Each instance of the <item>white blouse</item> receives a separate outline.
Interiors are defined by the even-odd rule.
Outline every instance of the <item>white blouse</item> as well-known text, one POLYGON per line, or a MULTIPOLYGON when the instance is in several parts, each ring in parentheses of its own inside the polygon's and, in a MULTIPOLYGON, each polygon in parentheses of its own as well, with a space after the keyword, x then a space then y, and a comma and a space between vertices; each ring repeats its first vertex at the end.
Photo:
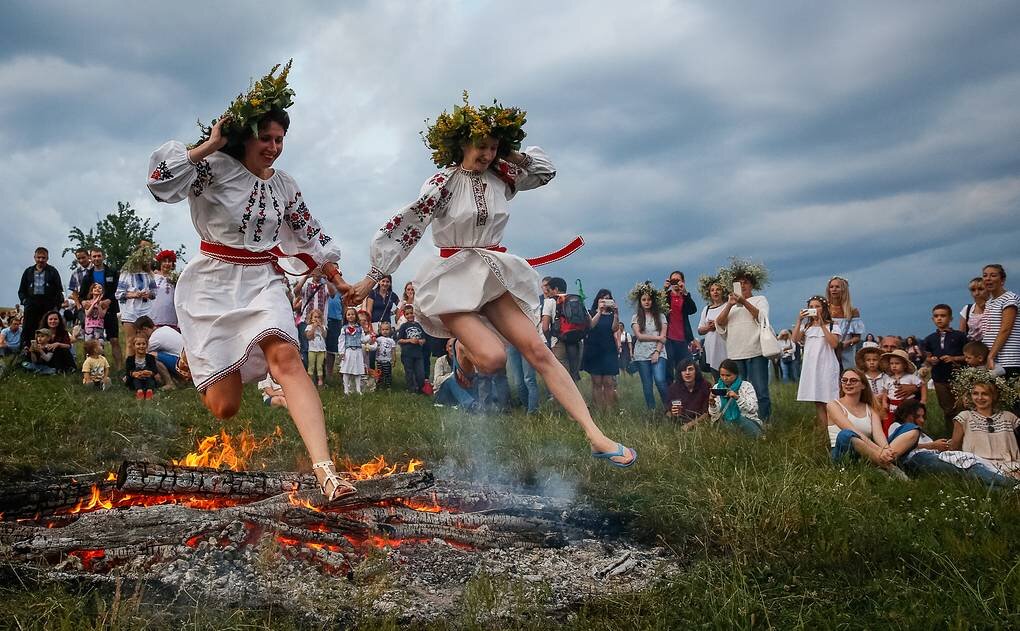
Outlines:
MULTIPOLYGON (((269 179, 263 180, 251 172, 239 161, 223 152, 217 152, 195 164, 189 159, 186 146, 178 141, 169 141, 155 151, 150 159, 148 187, 157 201, 173 203, 189 198, 192 220, 195 228, 202 240, 257 252, 266 251, 278 246, 288 255, 303 253, 310 255, 317 264, 340 261, 340 252, 332 238, 322 231, 320 224, 311 214, 294 179, 282 170, 276 169, 269 179)), ((295 268, 303 272, 303 265, 295 268)))

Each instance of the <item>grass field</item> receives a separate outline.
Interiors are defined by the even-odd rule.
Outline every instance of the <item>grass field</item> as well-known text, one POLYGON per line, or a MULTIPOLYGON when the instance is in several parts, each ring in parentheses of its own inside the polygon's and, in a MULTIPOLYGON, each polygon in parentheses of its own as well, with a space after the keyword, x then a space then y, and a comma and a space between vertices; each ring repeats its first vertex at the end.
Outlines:
MULTIPOLYGON (((521 610, 519 628, 636 629, 738 628, 1020 628, 1020 494, 986 490, 978 484, 942 477, 899 482, 863 465, 831 466, 809 404, 797 404, 792 386, 773 386, 775 417, 764 440, 755 442, 710 426, 686 434, 645 413, 637 377, 621 376, 622 409, 596 416, 606 433, 640 450, 640 461, 632 470, 616 470, 587 456, 587 445, 573 423, 547 403, 539 415, 472 416, 432 406, 429 400, 397 391, 345 398, 333 387, 323 393, 332 445, 358 462, 381 454, 394 461, 413 456, 466 479, 496 480, 582 495, 597 505, 633 513, 632 537, 672 549, 686 571, 636 596, 592 601, 563 620, 547 621, 534 611, 521 610)), ((204 410, 192 389, 161 393, 154 402, 139 402, 123 387, 104 394, 85 390, 71 377, 37 378, 13 373, 0 381, 0 482, 34 475, 104 471, 126 458, 168 459, 188 453, 198 437, 217 432, 222 425, 204 410)), ((308 628, 306 620, 276 611, 223 611, 158 612, 141 597, 107 593, 84 587, 43 587, 20 580, 7 568, 0 583, 0 627, 84 629, 97 628, 308 628)), ((225 425, 230 432, 248 428, 263 436, 282 426, 285 438, 254 457, 251 468, 307 469, 308 462, 296 432, 283 412, 264 407, 251 386, 239 415, 225 425)), ((469 590, 464 617, 435 624, 434 628, 471 628, 470 609, 486 607, 486 585, 481 581, 469 590)), ((928 427, 940 435, 944 424, 935 405, 928 427)), ((364 619, 362 628, 390 628, 392 620, 364 619)))

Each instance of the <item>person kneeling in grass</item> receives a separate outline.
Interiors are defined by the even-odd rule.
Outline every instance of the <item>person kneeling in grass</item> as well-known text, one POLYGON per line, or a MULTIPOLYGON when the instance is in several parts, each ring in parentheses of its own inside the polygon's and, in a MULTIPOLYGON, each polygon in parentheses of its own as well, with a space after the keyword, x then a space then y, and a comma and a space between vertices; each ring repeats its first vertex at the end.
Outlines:
POLYGON ((998 470, 993 463, 972 453, 952 449, 952 442, 948 439, 933 439, 922 431, 926 421, 926 405, 916 401, 907 401, 896 410, 893 430, 903 424, 912 423, 922 428, 917 447, 903 457, 903 468, 912 475, 929 474, 950 474, 977 479, 993 487, 1012 487, 1020 484, 1020 480, 1005 475, 998 470))
POLYGON ((721 362, 719 370, 720 379, 711 390, 709 397, 709 413, 712 421, 720 421, 725 425, 736 428, 753 437, 760 437, 762 433, 762 422, 758 415, 758 398, 752 382, 741 379, 736 361, 728 359, 721 362))
POLYGON ((888 438, 882 428, 882 413, 862 371, 851 367, 843 371, 840 380, 840 397, 827 404, 829 438, 832 461, 837 462, 847 457, 863 457, 876 466, 904 477, 901 471, 896 467, 896 462, 917 445, 921 429, 914 423, 904 423, 889 433, 888 438))

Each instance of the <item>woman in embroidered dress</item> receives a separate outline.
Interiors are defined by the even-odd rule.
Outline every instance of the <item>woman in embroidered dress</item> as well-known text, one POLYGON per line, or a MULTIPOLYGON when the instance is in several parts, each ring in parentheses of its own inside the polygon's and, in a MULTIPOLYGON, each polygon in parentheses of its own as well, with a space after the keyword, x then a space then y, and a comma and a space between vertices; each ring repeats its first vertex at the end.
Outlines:
POLYGON ((257 118, 243 123, 236 135, 228 135, 223 128, 231 119, 223 116, 210 130, 208 139, 191 149, 174 140, 158 148, 150 160, 148 187, 157 200, 172 203, 188 199, 193 223, 202 240, 202 256, 194 257, 178 280, 175 302, 191 374, 206 407, 218 418, 226 419, 238 413, 244 382, 257 381, 270 371, 284 391, 289 410, 302 438, 325 496, 329 499, 354 491, 354 487, 337 475, 330 459, 321 400, 299 357, 296 326, 278 259, 296 257, 308 268, 321 267, 328 278, 342 291, 350 290, 335 266, 341 254, 306 207, 297 184, 290 175, 272 167, 282 150, 290 119, 284 110, 275 108, 257 118))
POLYGON ((130 341, 135 336, 136 330, 133 323, 141 317, 150 315, 155 297, 156 283, 151 268, 153 257, 151 243, 143 240, 138 247, 128 258, 119 276, 115 296, 120 305, 120 316, 123 338, 130 341))
POLYGON ((638 452, 608 438, 596 425, 576 385, 535 331, 539 320, 534 303, 541 283, 537 274, 525 259, 508 253, 499 245, 509 216, 509 201, 520 191, 537 188, 550 181, 556 172, 543 150, 533 146, 519 152, 524 113, 496 106, 476 108, 467 104, 463 106, 455 109, 454 118, 444 112, 429 131, 434 161, 444 167, 424 184, 417 200, 400 209, 375 236, 370 249, 371 271, 353 289, 355 305, 386 275, 395 271, 431 224, 434 244, 441 249, 440 254, 426 261, 413 280, 416 291, 414 303, 425 331, 438 338, 457 338, 468 350, 477 371, 494 375, 506 365, 506 341, 513 345, 546 381, 550 391, 585 432, 595 456, 620 467, 633 465, 638 452))
POLYGON ((156 287, 155 296, 152 302, 150 316, 157 326, 168 326, 178 329, 178 321, 174 303, 175 285, 174 270, 177 259, 176 254, 170 250, 161 250, 155 257, 159 267, 154 273, 156 287))

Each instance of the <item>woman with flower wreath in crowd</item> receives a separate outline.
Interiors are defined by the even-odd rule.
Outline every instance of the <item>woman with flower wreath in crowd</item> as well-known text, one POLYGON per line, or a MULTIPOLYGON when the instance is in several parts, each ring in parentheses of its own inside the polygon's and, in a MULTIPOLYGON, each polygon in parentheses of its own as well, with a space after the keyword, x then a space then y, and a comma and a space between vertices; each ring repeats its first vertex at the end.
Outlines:
POLYGON ((610 439, 597 427, 576 385, 536 332, 538 317, 534 304, 541 280, 531 266, 567 255, 570 248, 532 262, 509 253, 500 244, 509 215, 509 201, 520 191, 537 188, 549 182, 556 174, 552 163, 539 147, 520 150, 526 112, 497 105, 477 107, 468 104, 465 92, 463 105, 441 114, 425 136, 434 161, 441 170, 426 181, 416 201, 401 208, 377 233, 370 248, 371 270, 354 288, 353 301, 358 303, 383 276, 394 272, 430 226, 440 254, 426 261, 414 279, 416 312, 426 333, 441 338, 458 338, 473 360, 461 367, 468 372, 497 373, 507 362, 505 343, 510 342, 543 377, 551 393, 585 432, 595 456, 620 467, 633 465, 638 452, 610 439))
POLYGON ((238 98, 193 148, 172 140, 155 151, 150 159, 148 186, 157 201, 173 203, 188 199, 193 223, 202 240, 200 251, 181 274, 176 287, 175 304, 191 374, 206 407, 221 420, 238 413, 243 383, 262 379, 269 371, 284 390, 289 410, 308 451, 324 495, 330 500, 354 491, 354 487, 338 476, 330 459, 321 400, 301 362, 298 339, 282 265, 285 259, 297 259, 300 274, 319 267, 342 292, 349 289, 335 266, 341 254, 306 207, 294 178, 273 166, 282 151, 290 120, 285 110, 292 104, 293 92, 287 83, 290 62, 277 77, 277 65, 244 96, 238 98))
POLYGON ((1020 419, 1008 409, 1015 405, 1020 397, 1015 386, 1002 377, 998 377, 983 368, 963 368, 953 378, 953 389, 958 399, 965 401, 968 409, 958 414, 954 419, 952 436, 949 442, 949 449, 971 453, 990 462, 1001 474, 1020 479, 1020 449, 1016 433, 1020 425, 1020 419))
POLYGON ((664 407, 668 410, 667 385, 669 381, 667 350, 665 346, 666 336, 666 324, 664 312, 668 310, 667 298, 648 281, 635 286, 628 294, 628 298, 634 307, 635 313, 631 320, 631 327, 634 339, 633 359, 641 380, 643 393, 647 409, 655 410, 655 401, 653 387, 658 391, 664 407))

